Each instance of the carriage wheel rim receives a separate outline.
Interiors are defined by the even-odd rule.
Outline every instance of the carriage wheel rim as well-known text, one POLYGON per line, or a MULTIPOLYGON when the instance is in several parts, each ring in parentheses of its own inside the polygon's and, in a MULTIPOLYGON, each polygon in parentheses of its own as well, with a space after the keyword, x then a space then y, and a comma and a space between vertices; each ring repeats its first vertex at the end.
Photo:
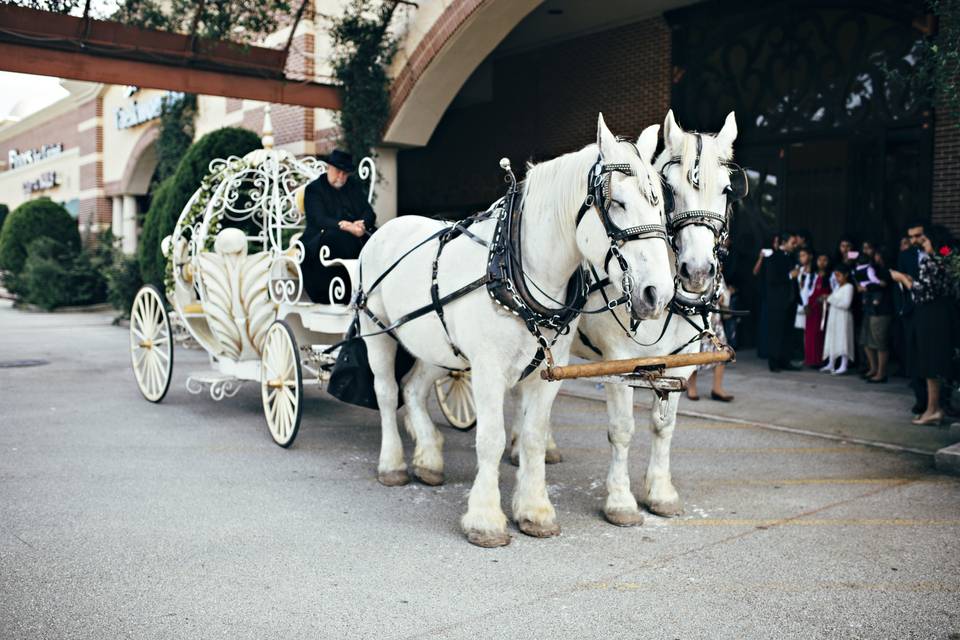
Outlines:
POLYGON ((285 446, 291 443, 296 434, 299 422, 300 406, 302 391, 299 366, 296 349, 290 336, 282 324, 277 324, 269 330, 262 353, 263 354, 261 379, 262 398, 265 416, 271 436, 278 445, 285 446))
POLYGON ((131 311, 130 332, 131 362, 139 390, 148 401, 159 402, 164 397, 169 386, 172 368, 172 343, 170 326, 163 302, 158 292, 152 287, 146 287, 137 294, 131 311))
POLYGON ((476 412, 473 398, 470 372, 455 372, 437 381, 436 390, 438 402, 442 412, 450 424, 457 429, 470 429, 476 424, 476 412))

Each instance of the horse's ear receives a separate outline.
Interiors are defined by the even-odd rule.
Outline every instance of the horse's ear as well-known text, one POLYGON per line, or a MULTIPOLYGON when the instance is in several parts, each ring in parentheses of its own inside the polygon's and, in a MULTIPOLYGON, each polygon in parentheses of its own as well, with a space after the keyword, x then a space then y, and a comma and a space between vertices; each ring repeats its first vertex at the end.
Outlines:
POLYGON ((637 142, 637 148, 643 161, 651 161, 657 146, 658 140, 658 136, 660 125, 651 125, 643 130, 637 142))
POLYGON ((598 117, 597 140, 598 147, 601 155, 604 155, 608 151, 615 148, 617 143, 616 137, 610 132, 605 123, 602 113, 600 113, 598 117))
POLYGON ((673 149, 675 153, 679 153, 682 149, 683 145, 683 138, 684 132, 680 126, 676 122, 672 109, 668 111, 665 118, 663 131, 665 146, 668 148, 673 149))
POLYGON ((737 126, 734 112, 730 112, 726 118, 723 127, 717 135, 717 139, 720 154, 724 159, 729 160, 733 154, 733 143, 737 136, 737 126))

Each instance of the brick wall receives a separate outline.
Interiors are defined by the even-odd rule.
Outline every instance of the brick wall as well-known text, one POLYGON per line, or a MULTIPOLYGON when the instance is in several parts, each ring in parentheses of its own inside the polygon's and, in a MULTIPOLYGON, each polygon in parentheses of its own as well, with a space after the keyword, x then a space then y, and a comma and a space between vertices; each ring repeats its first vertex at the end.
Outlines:
MULTIPOLYGON (((102 155, 103 149, 103 126, 95 126, 87 129, 79 133, 80 139, 81 157, 88 154, 97 153, 101 155, 97 158, 80 165, 80 186, 81 196, 79 204, 78 225, 82 234, 97 234, 112 223, 111 201, 103 195, 104 184, 102 155)), ((78 107, 79 121, 83 122, 91 118, 103 116, 103 97, 98 97, 78 107)))
MULTIPOLYGON (((80 136, 77 132, 77 125, 80 119, 78 110, 62 114, 57 118, 32 127, 30 129, 8 139, 0 141, 0 165, 4 170, 9 169, 7 165, 10 149, 16 149, 22 151, 41 147, 45 144, 51 144, 62 143, 64 151, 80 146, 80 136)), ((81 147, 80 154, 85 153, 81 147)))
POLYGON ((954 117, 938 112, 934 134, 932 204, 932 221, 947 226, 955 236, 960 237, 960 122, 954 117))
POLYGON ((446 111, 427 147, 399 152, 399 213, 464 213, 484 207, 502 194, 503 185, 497 160, 507 155, 521 174, 524 160, 542 160, 580 148, 595 140, 597 115, 601 110, 610 129, 617 134, 635 138, 649 124, 661 123, 670 103, 670 33, 663 19, 659 17, 519 54, 492 59, 492 101, 446 111))

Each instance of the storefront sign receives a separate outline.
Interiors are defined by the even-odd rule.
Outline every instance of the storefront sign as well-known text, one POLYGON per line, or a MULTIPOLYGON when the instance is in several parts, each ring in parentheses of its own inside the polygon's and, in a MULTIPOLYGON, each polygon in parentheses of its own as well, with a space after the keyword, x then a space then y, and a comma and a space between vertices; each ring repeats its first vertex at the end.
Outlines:
POLYGON ((183 99, 184 93, 169 91, 145 100, 132 100, 128 105, 115 108, 115 120, 116 128, 120 130, 137 126, 144 123, 160 117, 164 111, 165 105, 183 99))
POLYGON ((52 158, 60 155, 63 150, 63 143, 57 143, 42 146, 38 148, 21 151, 14 149, 9 150, 8 155, 8 163, 10 169, 15 169, 35 163, 48 158, 52 158))
POLYGON ((46 190, 60 185, 60 180, 59 175, 54 171, 49 172, 45 172, 35 179, 23 182, 23 190, 24 194, 29 195, 36 192, 46 190))

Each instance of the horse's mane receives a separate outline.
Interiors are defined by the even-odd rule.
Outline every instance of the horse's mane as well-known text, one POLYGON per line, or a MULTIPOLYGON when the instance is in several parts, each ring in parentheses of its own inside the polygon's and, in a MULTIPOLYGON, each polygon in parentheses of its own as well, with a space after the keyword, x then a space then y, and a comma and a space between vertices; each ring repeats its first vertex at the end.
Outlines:
MULTIPOLYGON (((707 133, 701 133, 703 144, 700 156, 700 190, 704 193, 713 193, 715 188, 714 181, 721 166, 721 159, 715 134, 707 133), (714 170, 704 170, 710 167, 714 170)), ((683 144, 680 156, 680 170, 684 180, 686 180, 690 170, 694 165, 697 156, 695 132, 683 131, 683 144)), ((663 167, 673 156, 668 154, 665 148, 656 159, 655 164, 657 170, 661 171, 663 167)))

